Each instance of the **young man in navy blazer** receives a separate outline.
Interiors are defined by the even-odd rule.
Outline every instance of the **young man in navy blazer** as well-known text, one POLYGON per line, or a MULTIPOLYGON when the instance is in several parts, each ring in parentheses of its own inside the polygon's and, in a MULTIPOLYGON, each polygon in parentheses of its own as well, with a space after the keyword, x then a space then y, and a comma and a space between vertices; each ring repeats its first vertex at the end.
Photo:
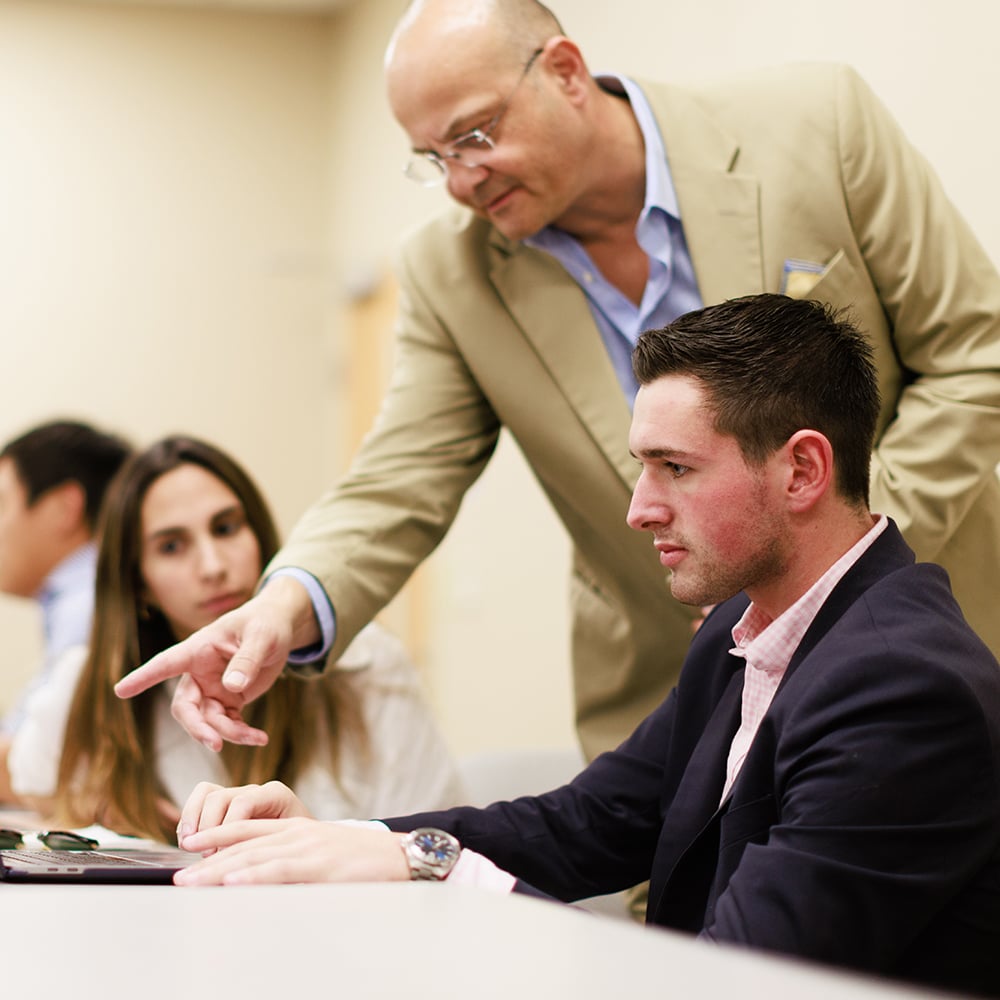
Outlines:
POLYGON ((871 347, 857 328, 817 303, 767 293, 710 306, 642 336, 632 358, 639 389, 629 444, 641 470, 627 518, 632 528, 650 532, 675 597, 691 606, 715 605, 693 642, 677 687, 618 749, 600 756, 570 784, 538 797, 388 820, 373 829, 319 824, 282 785, 233 789, 199 785, 183 812, 179 836, 186 849, 218 851, 176 877, 179 884, 434 878, 575 900, 651 880, 647 922, 734 943, 954 989, 997 994, 1000 988, 1000 667, 962 617, 942 568, 917 563, 893 522, 868 510, 869 464, 880 404, 871 347))

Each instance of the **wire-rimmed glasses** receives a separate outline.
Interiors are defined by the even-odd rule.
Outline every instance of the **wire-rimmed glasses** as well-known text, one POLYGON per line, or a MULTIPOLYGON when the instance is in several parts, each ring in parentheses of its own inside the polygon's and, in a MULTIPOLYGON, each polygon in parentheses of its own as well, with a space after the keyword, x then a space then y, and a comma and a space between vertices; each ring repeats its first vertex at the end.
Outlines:
POLYGON ((439 153, 431 150, 416 151, 403 168, 403 173, 407 178, 424 187, 433 187, 443 182, 447 176, 450 165, 456 163, 469 168, 474 168, 482 165, 483 158, 495 149, 496 142, 492 137, 515 94, 544 48, 538 48, 532 54, 524 66, 518 81, 489 122, 481 128, 475 128, 456 137, 439 153))

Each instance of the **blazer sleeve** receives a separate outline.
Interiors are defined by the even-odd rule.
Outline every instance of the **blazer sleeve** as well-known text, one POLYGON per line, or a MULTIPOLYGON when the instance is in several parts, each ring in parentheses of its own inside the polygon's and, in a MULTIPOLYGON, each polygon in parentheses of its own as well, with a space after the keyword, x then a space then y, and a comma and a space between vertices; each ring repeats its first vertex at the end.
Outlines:
POLYGON ((892 516, 921 560, 934 560, 1000 463, 1000 275, 963 218, 952 205, 936 175, 874 95, 853 71, 841 66, 836 77, 837 136, 844 194, 857 240, 893 332, 893 345, 905 375, 894 419, 881 436, 872 460, 872 508, 892 516))
POLYGON ((623 890, 648 878, 662 820, 665 758, 677 700, 673 693, 618 749, 599 756, 569 784, 541 795, 495 803, 485 808, 466 807, 384 820, 391 829, 405 831, 420 826, 434 826, 452 832, 463 845, 483 855, 520 880, 517 891, 540 894, 567 901, 623 890))
POLYGON ((441 276, 427 274, 434 258, 434 229, 412 237, 400 253, 401 299, 396 331, 391 382, 373 426, 338 486, 307 510, 265 573, 286 566, 298 566, 311 572, 323 586, 335 611, 338 629, 330 655, 338 659, 348 642, 395 594, 446 533, 456 515, 465 492, 481 473, 497 445, 500 423, 434 307, 435 288, 444 296, 453 292, 438 285, 441 276))

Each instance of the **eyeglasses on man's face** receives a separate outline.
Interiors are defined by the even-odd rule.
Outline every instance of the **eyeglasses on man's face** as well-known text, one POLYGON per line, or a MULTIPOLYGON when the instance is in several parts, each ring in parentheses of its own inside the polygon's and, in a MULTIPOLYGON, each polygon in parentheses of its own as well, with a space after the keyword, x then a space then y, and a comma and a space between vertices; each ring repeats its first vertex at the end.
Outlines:
POLYGON ((435 187, 444 181, 452 164, 459 164, 470 169, 482 165, 483 159, 495 149, 496 143, 492 137, 519 87, 543 50, 539 48, 534 51, 524 66, 516 84, 493 117, 483 126, 461 134, 449 142, 442 152, 428 151, 415 152, 402 171, 406 177, 424 187, 435 187))

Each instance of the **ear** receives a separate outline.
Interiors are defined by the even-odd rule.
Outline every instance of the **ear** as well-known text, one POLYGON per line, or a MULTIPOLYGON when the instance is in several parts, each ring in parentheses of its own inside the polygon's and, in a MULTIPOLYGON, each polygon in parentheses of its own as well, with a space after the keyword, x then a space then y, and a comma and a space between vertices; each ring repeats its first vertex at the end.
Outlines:
POLYGON ((89 538, 90 530, 86 518, 86 493, 82 485, 74 480, 69 480, 50 489, 39 502, 45 504, 54 529, 67 537, 83 532, 89 538))
POLYGON ((538 58, 563 91, 574 99, 578 99, 584 94, 591 81, 590 75, 581 51, 575 43, 564 36, 554 36, 545 43, 542 53, 538 58))
POLYGON ((827 437, 820 432, 804 428, 792 435, 784 447, 787 478, 785 484, 786 499, 791 511, 799 513, 809 510, 834 486, 834 466, 833 449, 827 437))

